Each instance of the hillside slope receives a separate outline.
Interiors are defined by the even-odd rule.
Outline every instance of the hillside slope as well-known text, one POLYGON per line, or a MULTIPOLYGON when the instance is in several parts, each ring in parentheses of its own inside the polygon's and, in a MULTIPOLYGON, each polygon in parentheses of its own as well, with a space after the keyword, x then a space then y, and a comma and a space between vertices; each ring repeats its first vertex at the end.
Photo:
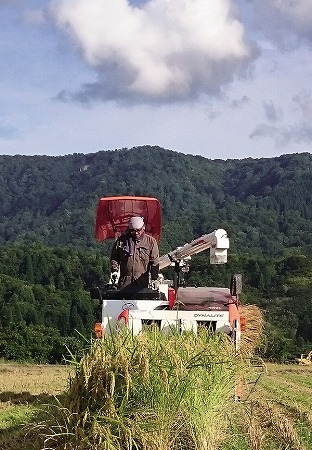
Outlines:
POLYGON ((312 246, 312 236, 310 232, 312 221, 312 155, 307 153, 281 156, 277 158, 234 160, 212 160, 199 156, 186 155, 156 147, 143 146, 134 148, 85 154, 76 154, 58 157, 38 156, 0 156, 0 244, 27 244, 38 241, 52 246, 72 244, 81 247, 93 247, 95 243, 93 231, 96 205, 100 197, 112 195, 133 195, 156 196, 161 201, 164 220, 163 236, 161 247, 165 250, 186 242, 196 236, 219 227, 225 228, 231 237, 232 247, 237 250, 273 254, 279 254, 289 247, 305 247, 308 251, 312 246))

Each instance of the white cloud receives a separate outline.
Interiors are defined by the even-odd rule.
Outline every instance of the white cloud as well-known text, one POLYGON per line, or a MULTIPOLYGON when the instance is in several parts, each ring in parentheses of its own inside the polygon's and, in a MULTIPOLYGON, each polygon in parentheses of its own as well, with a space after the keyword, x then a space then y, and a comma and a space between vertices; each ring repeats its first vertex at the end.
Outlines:
POLYGON ((275 106, 272 101, 266 102, 265 100, 263 103, 263 106, 265 113, 266 118, 271 122, 276 122, 280 120, 283 116, 283 112, 282 112, 281 108, 275 106))
POLYGON ((86 102, 97 99, 101 100, 118 99, 137 102, 146 101, 155 102, 185 100, 198 97, 202 94, 218 94, 222 86, 232 81, 233 77, 243 69, 253 56, 252 50, 245 38, 243 25, 237 18, 233 3, 229 0, 150 0, 137 7, 125 0, 51 0, 50 11, 58 26, 66 30, 79 47, 86 62, 95 68, 98 74, 98 81, 84 84, 76 94, 62 93, 63 101, 70 98, 86 102))
POLYGON ((295 24, 299 27, 309 25, 307 26, 311 26, 312 20, 312 9, 311 0, 278 0, 272 1, 271 2, 278 12, 279 11, 283 16, 287 17, 295 24))
POLYGON ((271 138, 275 143, 276 148, 284 148, 291 144, 312 144, 312 126, 304 121, 300 123, 286 127, 280 127, 264 124, 259 124, 250 135, 251 139, 267 137, 271 138))
POLYGON ((244 95, 240 97, 242 98, 232 100, 231 105, 234 109, 242 107, 244 105, 248 104, 250 102, 250 98, 248 96, 244 95))
POLYGON ((312 7, 311 0, 252 0, 255 9, 254 13, 255 21, 259 29, 265 32, 267 37, 284 49, 292 49, 297 47, 303 42, 312 45, 312 7))
POLYGON ((213 158, 271 157, 284 153, 311 152, 312 126, 312 49, 311 28, 310 2, 279 0, 131 0, 0 0, 0 58, 3 62, 0 74, 1 101, 0 154, 64 154, 76 152, 87 152, 149 144, 213 158), (256 40, 260 51, 255 55, 248 39, 256 40), (40 8, 45 11, 46 26, 36 26, 42 19, 40 8), (50 27, 51 13, 57 26, 50 27), (240 9, 238 15, 234 1, 240 9), (52 97, 62 101, 51 101, 52 97))
POLYGON ((311 128, 312 126, 312 92, 306 90, 302 91, 293 97, 293 101, 294 101, 297 107, 302 114, 304 120, 311 124, 311 128))

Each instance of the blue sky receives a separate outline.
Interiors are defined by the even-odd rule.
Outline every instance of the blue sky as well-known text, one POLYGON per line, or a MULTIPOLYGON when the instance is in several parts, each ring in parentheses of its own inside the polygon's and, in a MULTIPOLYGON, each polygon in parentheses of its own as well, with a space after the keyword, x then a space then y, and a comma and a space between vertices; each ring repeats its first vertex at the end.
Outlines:
POLYGON ((0 0, 0 154, 59 155, 94 152, 143 145, 156 145, 175 151, 214 159, 271 157, 289 153, 309 152, 312 143, 312 0, 170 0, 0 0))

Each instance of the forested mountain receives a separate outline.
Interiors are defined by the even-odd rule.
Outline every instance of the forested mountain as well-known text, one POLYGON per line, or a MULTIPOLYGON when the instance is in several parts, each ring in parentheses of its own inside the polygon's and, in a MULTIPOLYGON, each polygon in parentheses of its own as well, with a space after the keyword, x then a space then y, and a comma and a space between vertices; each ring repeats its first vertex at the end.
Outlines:
POLYGON ((104 151, 87 155, 77 154, 59 157, 35 156, 0 156, 0 358, 44 362, 60 362, 67 351, 77 352, 91 336, 94 322, 99 319, 99 304, 92 301, 88 291, 94 285, 105 284, 109 277, 109 261, 107 257, 111 242, 104 245, 96 244, 94 237, 94 222, 98 199, 105 196, 122 195, 154 196, 161 201, 163 216, 163 234, 160 245, 161 252, 166 252, 218 227, 227 230, 230 240, 228 264, 221 266, 209 266, 206 253, 194 257, 186 280, 188 284, 203 286, 229 286, 231 276, 234 272, 243 274, 243 303, 255 303, 263 309, 267 325, 263 353, 265 357, 282 361, 294 358, 312 347, 312 207, 312 155, 307 153, 290 155, 267 159, 224 160, 211 160, 198 156, 184 155, 157 147, 138 147, 128 150, 104 151))
POLYGON ((29 244, 37 242, 52 246, 72 245, 83 248, 96 246, 93 229, 97 202, 100 197, 112 195, 132 195, 155 196, 161 201, 164 227, 161 247, 164 251, 182 244, 199 235, 221 227, 227 229, 233 250, 241 252, 255 252, 265 255, 279 255, 292 248, 299 248, 308 253, 312 248, 312 235, 310 231, 312 223, 312 155, 308 153, 287 155, 275 158, 234 160, 212 160, 199 156, 186 155, 156 147, 144 147, 84 154, 76 154, 58 157, 38 156, 0 156, 0 244, 29 244))

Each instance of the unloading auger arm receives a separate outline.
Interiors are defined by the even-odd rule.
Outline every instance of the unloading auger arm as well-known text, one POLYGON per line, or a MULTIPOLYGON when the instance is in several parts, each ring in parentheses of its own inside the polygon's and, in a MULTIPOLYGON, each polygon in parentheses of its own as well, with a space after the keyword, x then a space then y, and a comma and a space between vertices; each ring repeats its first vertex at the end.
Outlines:
POLYGON ((204 235, 181 247, 178 247, 174 250, 166 254, 159 257, 159 271, 169 266, 174 263, 178 263, 183 262, 183 260, 203 251, 210 248, 210 264, 223 264, 227 262, 227 251, 229 247, 229 240, 226 231, 222 229, 217 229, 210 233, 204 235))

